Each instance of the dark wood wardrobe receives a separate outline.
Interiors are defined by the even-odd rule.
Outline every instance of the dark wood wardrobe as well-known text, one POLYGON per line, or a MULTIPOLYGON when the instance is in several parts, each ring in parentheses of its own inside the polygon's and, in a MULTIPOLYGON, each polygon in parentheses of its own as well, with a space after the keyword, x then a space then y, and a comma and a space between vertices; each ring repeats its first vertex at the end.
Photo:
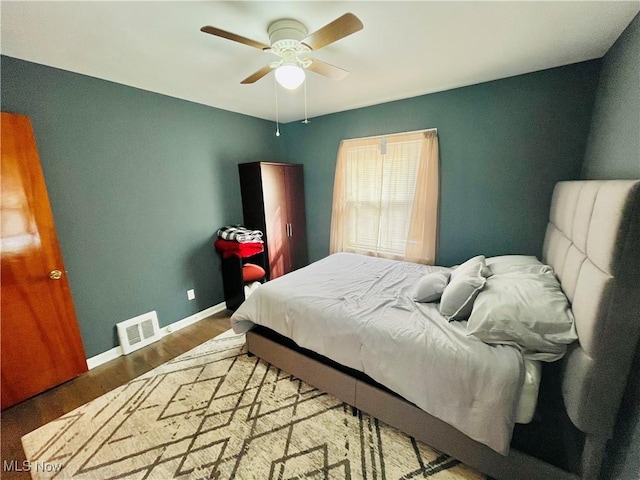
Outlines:
POLYGON ((308 264, 303 165, 297 164, 262 162, 238 164, 243 208, 244 224, 248 228, 261 230, 265 234, 266 267, 268 278, 273 279, 308 264))

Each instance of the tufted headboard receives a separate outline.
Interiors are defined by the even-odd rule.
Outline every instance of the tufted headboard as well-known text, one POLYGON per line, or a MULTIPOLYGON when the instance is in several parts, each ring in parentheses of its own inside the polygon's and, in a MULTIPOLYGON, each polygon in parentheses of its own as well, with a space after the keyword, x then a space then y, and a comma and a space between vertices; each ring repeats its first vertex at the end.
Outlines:
POLYGON ((543 261, 553 267, 572 306, 579 340, 569 348, 563 360, 562 381, 562 394, 568 415, 574 425, 589 437, 599 439, 603 443, 612 436, 618 410, 640 334, 640 180, 562 181, 555 186, 543 249, 543 261))

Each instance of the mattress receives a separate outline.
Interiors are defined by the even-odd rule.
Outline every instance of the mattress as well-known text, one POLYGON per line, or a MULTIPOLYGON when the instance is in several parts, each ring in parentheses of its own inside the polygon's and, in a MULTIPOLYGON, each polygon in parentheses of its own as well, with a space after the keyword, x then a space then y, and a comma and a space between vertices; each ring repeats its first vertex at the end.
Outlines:
POLYGON ((263 325, 291 339, 300 346, 325 356, 343 365, 360 371, 421 408, 502 454, 507 454, 514 423, 531 421, 536 404, 540 373, 539 362, 526 361, 516 348, 499 345, 490 346, 466 335, 465 322, 449 322, 439 313, 437 304, 417 303, 411 299, 411 291, 418 280, 424 273, 447 269, 344 253, 338 253, 260 286, 240 307, 231 318, 233 329, 238 333, 246 332, 255 324, 263 325))

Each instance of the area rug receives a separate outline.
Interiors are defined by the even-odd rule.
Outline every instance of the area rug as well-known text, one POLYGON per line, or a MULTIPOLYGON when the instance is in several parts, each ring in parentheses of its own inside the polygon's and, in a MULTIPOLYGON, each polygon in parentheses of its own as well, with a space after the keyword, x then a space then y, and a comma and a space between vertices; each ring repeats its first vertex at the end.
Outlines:
POLYGON ((115 478, 150 479, 188 478, 201 479, 407 479, 413 478, 456 479, 481 479, 481 475, 452 458, 442 454, 365 414, 353 415, 350 407, 337 399, 246 353, 244 335, 226 335, 213 339, 46 425, 24 436, 22 441, 33 479, 106 479, 115 478))

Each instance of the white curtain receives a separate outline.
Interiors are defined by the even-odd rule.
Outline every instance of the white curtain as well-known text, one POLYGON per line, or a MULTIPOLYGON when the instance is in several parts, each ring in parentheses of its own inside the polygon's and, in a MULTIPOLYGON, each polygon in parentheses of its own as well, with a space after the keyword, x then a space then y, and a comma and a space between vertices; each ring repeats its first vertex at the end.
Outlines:
POLYGON ((338 153, 335 177, 331 227, 330 248, 331 253, 346 251, 419 263, 434 264, 435 258, 437 231, 438 193, 438 141, 436 131, 431 130, 419 132, 341 141, 338 153))

